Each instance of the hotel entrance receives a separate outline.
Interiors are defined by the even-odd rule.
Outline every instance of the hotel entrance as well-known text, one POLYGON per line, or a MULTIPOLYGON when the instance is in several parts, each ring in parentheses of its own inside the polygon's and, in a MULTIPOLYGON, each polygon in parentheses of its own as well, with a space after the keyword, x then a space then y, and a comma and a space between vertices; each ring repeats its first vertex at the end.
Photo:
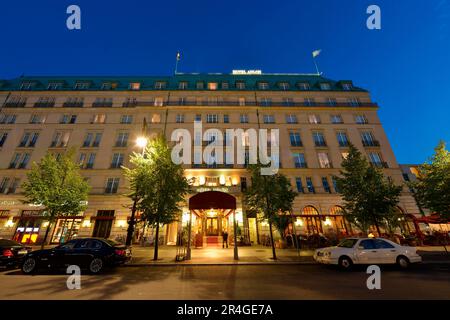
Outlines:
POLYGON ((189 200, 188 235, 186 260, 191 258, 191 247, 198 248, 213 248, 222 247, 224 233, 228 237, 227 241, 229 245, 234 245, 234 258, 238 259, 237 244, 236 202, 236 198, 226 193, 215 191, 207 191, 193 196, 189 200))

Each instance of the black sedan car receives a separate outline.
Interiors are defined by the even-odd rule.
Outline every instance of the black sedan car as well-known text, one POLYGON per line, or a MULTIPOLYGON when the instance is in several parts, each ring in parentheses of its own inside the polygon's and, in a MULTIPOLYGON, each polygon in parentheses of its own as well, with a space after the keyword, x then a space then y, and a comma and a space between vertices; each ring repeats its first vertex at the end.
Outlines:
POLYGON ((57 269, 66 268, 70 265, 76 265, 83 269, 87 269, 90 273, 97 274, 101 272, 105 267, 122 264, 131 259, 131 250, 126 246, 118 243, 112 240, 99 238, 82 238, 71 240, 66 243, 51 249, 39 250, 28 253, 23 260, 22 268, 22 272, 26 274, 30 274, 40 269, 57 269))
POLYGON ((23 259, 27 253, 31 252, 31 248, 23 245, 15 241, 7 239, 0 239, 0 267, 17 267, 21 265, 23 259))

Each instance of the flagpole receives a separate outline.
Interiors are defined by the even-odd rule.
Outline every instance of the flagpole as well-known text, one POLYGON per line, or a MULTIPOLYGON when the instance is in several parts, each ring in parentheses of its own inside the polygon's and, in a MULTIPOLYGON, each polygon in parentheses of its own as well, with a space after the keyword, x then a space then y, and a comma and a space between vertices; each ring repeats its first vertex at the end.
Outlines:
POLYGON ((313 61, 316 69, 317 75, 320 75, 319 69, 315 58, 313 58, 313 61))
POLYGON ((175 70, 174 74, 176 75, 178 70, 178 63, 180 59, 180 52, 177 52, 176 61, 175 70))

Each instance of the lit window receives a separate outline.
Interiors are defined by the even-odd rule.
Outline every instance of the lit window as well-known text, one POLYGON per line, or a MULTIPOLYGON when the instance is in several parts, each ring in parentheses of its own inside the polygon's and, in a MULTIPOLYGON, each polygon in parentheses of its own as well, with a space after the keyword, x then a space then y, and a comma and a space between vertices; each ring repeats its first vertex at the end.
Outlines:
POLYGON ((155 98, 154 102, 154 106, 163 106, 164 103, 164 99, 162 97, 159 97, 155 98))
POLYGON ((312 114, 308 116, 309 123, 312 124, 320 124, 321 122, 320 116, 318 115, 312 114))
POLYGON ((179 81, 179 86, 177 87, 181 90, 184 90, 188 88, 188 82, 184 81, 180 82, 179 81))
POLYGON ((208 90, 217 90, 218 88, 218 83, 214 82, 209 82, 208 85, 208 90))
POLYGON ((323 153, 321 152, 317 154, 320 168, 331 168, 331 163, 330 161, 327 153, 323 153))
POLYGON ((130 89, 133 90, 139 90, 141 85, 139 82, 133 82, 135 83, 130 83, 130 89))

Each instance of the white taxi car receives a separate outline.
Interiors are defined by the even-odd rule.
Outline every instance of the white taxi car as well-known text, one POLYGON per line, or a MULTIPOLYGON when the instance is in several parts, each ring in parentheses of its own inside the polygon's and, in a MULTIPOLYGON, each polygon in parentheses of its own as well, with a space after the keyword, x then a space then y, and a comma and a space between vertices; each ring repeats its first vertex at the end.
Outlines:
POLYGON ((402 268, 406 268, 412 263, 417 263, 423 260, 416 252, 416 247, 402 246, 397 244, 389 240, 380 238, 348 238, 341 241, 337 246, 318 249, 315 252, 313 257, 316 262, 324 264, 338 265, 344 269, 349 269, 354 264, 397 264, 402 268))

